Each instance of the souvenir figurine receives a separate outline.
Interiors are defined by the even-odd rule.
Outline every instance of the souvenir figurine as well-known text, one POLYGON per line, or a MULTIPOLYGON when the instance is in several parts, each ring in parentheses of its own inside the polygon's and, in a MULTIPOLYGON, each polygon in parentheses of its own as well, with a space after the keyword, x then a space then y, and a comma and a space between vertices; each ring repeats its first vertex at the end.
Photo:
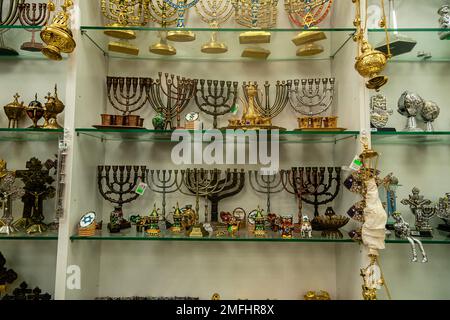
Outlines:
POLYGON ((420 190, 415 187, 412 190, 412 194, 408 196, 408 199, 401 200, 401 204, 409 206, 411 211, 415 217, 415 232, 411 232, 414 235, 426 237, 432 237, 432 228, 430 224, 429 225, 429 220, 435 215, 436 211, 432 204, 431 200, 425 199, 423 195, 420 195, 420 190))
POLYGON ((255 237, 265 237, 266 235, 265 224, 265 220, 266 220, 262 213, 264 211, 257 207, 256 213, 254 217, 254 223, 255 227, 254 232, 255 237))
POLYGON ((387 104, 387 100, 385 96, 379 93, 370 98, 370 118, 371 128, 373 128, 373 131, 396 131, 396 128, 387 128, 386 126, 389 120, 389 116, 393 114, 393 109, 388 109, 387 104))
POLYGON ((32 120, 33 124, 30 128, 39 128, 42 127, 38 125, 38 121, 44 116, 45 110, 43 106, 42 107, 42 103, 37 100, 37 93, 35 96, 35 100, 31 101, 27 107, 25 109, 27 116, 32 120))
POLYGON ((301 238, 312 238, 312 227, 308 216, 307 215, 303 215, 302 220, 300 232, 301 234, 301 238))
POLYGON ((269 225, 271 230, 275 232, 278 232, 280 228, 280 217, 275 213, 271 213, 267 214, 267 221, 269 225))
POLYGON ((238 233, 239 227, 239 220, 237 220, 237 218, 232 215, 230 215, 230 219, 228 220, 227 221, 227 228, 228 234, 232 237, 233 237, 238 233))
POLYGON ((281 221, 280 227, 281 231, 281 237, 289 239, 292 238, 293 228, 294 230, 293 220, 293 216, 289 215, 285 216, 282 216, 281 221))
POLYGON ((155 202, 154 207, 148 218, 149 220, 149 226, 146 231, 146 233, 150 236, 157 236, 160 234, 159 223, 160 216, 158 212, 159 209, 156 209, 156 204, 155 202))
POLYGON ((177 201, 177 206, 172 209, 174 209, 173 216, 173 224, 171 227, 171 231, 174 233, 181 233, 183 228, 182 221, 183 217, 177 201))
POLYGON ((27 233, 40 233, 46 231, 47 227, 44 223, 43 206, 44 200, 45 200, 55 197, 55 188, 50 185, 54 182, 54 178, 51 177, 48 170, 44 167, 41 161, 33 157, 26 164, 26 170, 20 170, 16 171, 16 177, 22 180, 24 184, 24 188, 25 193, 22 198, 22 202, 24 203, 23 212, 23 217, 14 223, 14 226, 21 230, 26 230, 27 233))
POLYGON ((412 132, 419 132, 424 131, 417 127, 417 123, 416 118, 421 111, 424 105, 424 100, 417 94, 407 91, 405 91, 401 96, 398 101, 398 112, 403 116, 407 117, 407 124, 403 131, 412 132))
POLYGON ((395 219, 394 228, 396 236, 397 236, 403 239, 407 239, 411 246, 413 257, 411 262, 418 262, 417 255, 415 244, 417 243, 421 252, 422 256, 422 263, 426 263, 428 261, 427 256, 421 241, 416 238, 412 236, 411 231, 409 225, 403 218, 399 212, 393 212, 393 218, 395 219))

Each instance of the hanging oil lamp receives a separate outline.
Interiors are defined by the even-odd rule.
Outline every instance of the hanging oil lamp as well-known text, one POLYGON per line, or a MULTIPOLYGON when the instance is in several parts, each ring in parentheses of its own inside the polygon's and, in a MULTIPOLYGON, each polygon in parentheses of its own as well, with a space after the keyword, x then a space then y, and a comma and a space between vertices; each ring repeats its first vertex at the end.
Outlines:
MULTIPOLYGON (((387 54, 377 50, 374 50, 372 46, 365 37, 365 34, 367 30, 367 22, 368 18, 367 11, 365 13, 364 26, 362 22, 361 9, 361 0, 352 0, 356 7, 356 15, 353 23, 357 30, 353 38, 358 45, 358 50, 356 59, 355 68, 361 76, 367 79, 366 86, 369 89, 373 89, 377 91, 388 82, 388 78, 380 74, 386 66, 388 60, 391 56, 385 11, 384 10, 384 0, 380 0, 383 13, 379 24, 381 28, 385 28, 387 49, 387 54)), ((366 1, 366 9, 367 7, 367 0, 366 1)))

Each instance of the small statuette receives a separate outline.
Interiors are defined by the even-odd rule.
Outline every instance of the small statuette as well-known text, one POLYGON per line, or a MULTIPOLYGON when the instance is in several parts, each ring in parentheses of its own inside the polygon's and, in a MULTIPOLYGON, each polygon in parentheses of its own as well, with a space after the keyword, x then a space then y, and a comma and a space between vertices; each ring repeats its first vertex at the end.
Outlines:
POLYGON ((308 216, 307 215, 303 215, 302 220, 300 232, 301 234, 301 238, 312 238, 312 227, 308 216))
POLYGON ((395 235, 400 238, 408 240, 411 246, 412 253, 413 255, 412 262, 416 262, 418 261, 417 257, 417 253, 415 245, 417 243, 421 252, 422 256, 422 263, 426 263, 428 261, 427 256, 421 241, 416 238, 412 236, 410 227, 408 223, 403 219, 402 215, 398 212, 394 212, 392 215, 395 221, 394 225, 395 235))
POLYGON ((257 207, 256 213, 254 217, 254 223, 255 227, 254 232, 255 237, 264 237, 266 236, 265 223, 266 220, 262 213, 264 211, 258 207, 260 206, 257 207))
POLYGON ((155 202, 154 207, 148 218, 149 224, 149 226, 146 230, 147 235, 152 236, 159 236, 160 232, 159 224, 160 216, 158 212, 159 209, 156 208, 156 204, 155 202))
POLYGON ((177 202, 177 206, 172 209, 174 209, 173 216, 173 226, 172 224, 171 231, 174 233, 181 233, 183 229, 182 222, 183 216, 178 204, 177 202))
POLYGON ((292 238, 293 230, 294 230, 293 217, 292 215, 288 215, 286 216, 282 216, 281 219, 280 229, 282 238, 288 239, 292 238))
POLYGON ((415 217, 415 230, 418 236, 431 237, 432 235, 432 228, 428 221, 435 215, 436 210, 432 203, 430 199, 424 199, 424 195, 420 195, 420 190, 415 187, 412 190, 412 194, 408 196, 408 199, 401 200, 401 204, 409 206, 412 212, 415 217))

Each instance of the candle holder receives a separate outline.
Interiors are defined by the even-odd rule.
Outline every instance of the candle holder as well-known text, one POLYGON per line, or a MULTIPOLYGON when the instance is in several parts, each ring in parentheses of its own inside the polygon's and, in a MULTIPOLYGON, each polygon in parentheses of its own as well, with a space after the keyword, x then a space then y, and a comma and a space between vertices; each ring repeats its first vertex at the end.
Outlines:
POLYGON ((271 195, 281 192, 284 188, 283 187, 281 173, 274 172, 273 174, 269 175, 264 175, 256 170, 248 172, 249 178, 249 182, 252 189, 258 193, 266 194, 266 205, 267 209, 266 210, 267 214, 273 213, 271 210, 271 195))
MULTIPOLYGON (((170 6, 166 1, 162 0, 154 0, 150 2, 149 9, 150 19, 154 22, 158 24, 163 28, 173 25, 177 23, 177 9, 170 6)), ((158 36, 161 40, 157 43, 153 44, 149 47, 149 52, 160 55, 168 55, 168 56, 176 54, 176 48, 167 42, 167 31, 158 31, 158 36)))
POLYGON ((42 43, 36 42, 35 38, 35 34, 39 29, 36 27, 42 27, 47 24, 50 16, 50 10, 51 4, 41 3, 19 3, 19 19, 20 23, 24 26, 35 27, 30 29, 26 30, 32 33, 32 37, 29 42, 25 42, 21 45, 21 49, 27 51, 36 52, 40 52, 44 47, 42 43))
MULTIPOLYGON (((5 2, 4 0, 0 0, 0 8, 3 10, 0 10, 0 26, 10 26, 14 25, 17 21, 19 17, 19 5, 24 3, 24 0, 9 0, 5 2), (5 16, 2 14, 5 13, 5 16)), ((0 29, 0 56, 17 56, 18 52, 14 49, 6 46, 4 36, 10 29, 6 28, 4 29, 0 29)))
POLYGON ((47 101, 44 106, 44 114, 43 116, 45 121, 42 128, 47 129, 62 129, 62 127, 57 121, 57 115, 63 112, 65 108, 64 104, 58 97, 57 89, 57 85, 55 84, 54 92, 54 96, 51 96, 50 91, 46 97, 47 101))

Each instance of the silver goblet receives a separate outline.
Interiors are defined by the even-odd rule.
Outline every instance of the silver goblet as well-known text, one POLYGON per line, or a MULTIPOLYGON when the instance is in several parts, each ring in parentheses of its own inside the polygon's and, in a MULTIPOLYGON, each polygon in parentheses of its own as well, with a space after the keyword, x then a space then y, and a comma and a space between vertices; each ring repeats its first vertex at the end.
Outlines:
POLYGON ((434 131, 433 124, 434 120, 438 117, 440 113, 440 109, 438 105, 434 102, 430 101, 426 101, 420 111, 420 115, 421 119, 425 122, 426 126, 425 132, 432 132, 434 131))
POLYGON ((403 116, 407 117, 407 124, 403 131, 414 132, 422 132, 423 130, 417 127, 416 117, 420 112, 424 105, 424 101, 418 94, 407 91, 405 91, 399 99, 398 104, 398 112, 403 116))

